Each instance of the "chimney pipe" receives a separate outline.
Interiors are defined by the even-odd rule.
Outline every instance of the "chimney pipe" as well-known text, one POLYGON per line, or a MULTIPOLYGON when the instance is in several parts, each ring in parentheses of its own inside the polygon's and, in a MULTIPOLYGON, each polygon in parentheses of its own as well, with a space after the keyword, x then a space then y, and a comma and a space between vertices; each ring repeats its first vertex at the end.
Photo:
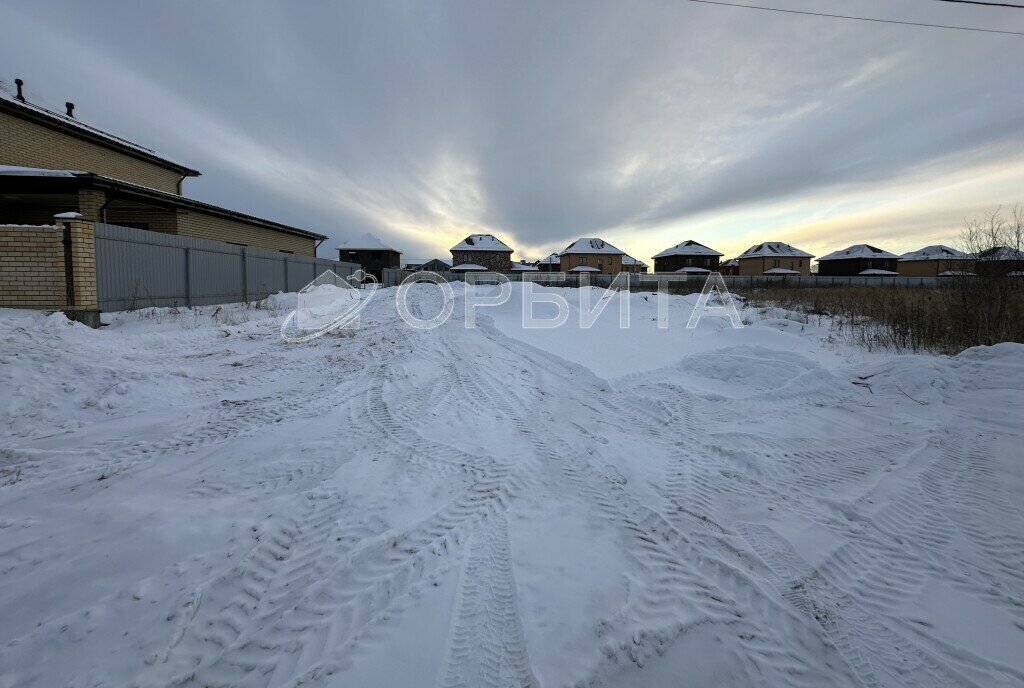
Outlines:
POLYGON ((68 117, 74 118, 74 114, 73 112, 75 106, 73 102, 66 102, 66 113, 68 117))
POLYGON ((23 93, 23 87, 24 83, 22 79, 16 77, 15 82, 17 90, 16 98, 22 102, 26 102, 23 93))

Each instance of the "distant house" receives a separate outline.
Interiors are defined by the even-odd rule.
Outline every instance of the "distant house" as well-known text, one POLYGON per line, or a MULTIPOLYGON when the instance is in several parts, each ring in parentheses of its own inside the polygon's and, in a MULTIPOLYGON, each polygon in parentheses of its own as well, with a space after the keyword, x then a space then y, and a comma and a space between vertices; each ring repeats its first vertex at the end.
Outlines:
POLYGON ((1024 270, 1024 251, 1011 247, 1002 246, 991 248, 980 252, 975 263, 975 270, 979 275, 990 276, 1005 276, 1010 275, 1019 276, 1024 270))
POLYGON ((622 271, 630 273, 642 274, 647 272, 649 266, 646 264, 628 255, 624 255, 622 259, 622 271))
POLYGON ((655 272, 678 272, 682 269, 691 267, 702 268, 709 272, 718 271, 720 258, 723 254, 692 240, 688 240, 662 251, 654 256, 655 272))
POLYGON ((384 268, 401 268, 401 253, 384 242, 378 237, 370 233, 365 233, 359 237, 343 244, 337 248, 340 261, 358 263, 365 272, 374 275, 378 281, 382 280, 382 272, 384 268))
POLYGON ((559 254, 561 272, 589 272, 615 275, 623 271, 622 260, 626 254, 609 243, 599 238, 580 238, 571 244, 559 254), (594 268, 592 270, 575 268, 594 268))
POLYGON ((453 265, 477 265, 486 270, 497 272, 509 272, 511 268, 511 256, 513 249, 491 234, 472 234, 451 249, 453 265))
POLYGON ((766 242, 749 248, 737 258, 740 275, 809 275, 812 255, 788 244, 783 242, 766 242))
POLYGON ((902 276, 937 276, 945 274, 957 274, 974 271, 974 261, 965 253, 943 245, 931 245, 914 252, 906 253, 900 256, 897 262, 897 273, 902 276))
POLYGON ((731 259, 719 265, 719 272, 723 275, 739 275, 739 263, 737 259, 731 259))
POLYGON ((420 265, 421 266, 417 269, 421 271, 442 272, 448 271, 452 269, 451 261, 446 259, 430 259, 420 265))
POLYGON ((547 257, 536 262, 536 265, 539 271, 544 272, 559 272, 560 270, 561 259, 558 253, 552 253, 547 257))
POLYGON ((884 275, 896 275, 898 256, 868 244, 858 244, 839 251, 832 252, 818 259, 818 275, 825 276, 884 275))
POLYGON ((511 268, 511 272, 539 272, 539 268, 535 265, 524 260, 512 263, 511 268))

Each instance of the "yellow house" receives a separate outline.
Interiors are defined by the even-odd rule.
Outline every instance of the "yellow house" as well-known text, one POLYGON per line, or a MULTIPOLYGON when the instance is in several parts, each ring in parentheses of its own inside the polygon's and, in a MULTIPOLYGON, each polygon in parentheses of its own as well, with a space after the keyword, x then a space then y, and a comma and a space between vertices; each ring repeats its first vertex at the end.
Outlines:
POLYGON ((585 272, 595 274, 609 274, 614 275, 623 271, 623 262, 624 252, 599 238, 580 238, 571 244, 559 254, 561 271, 573 273, 585 272))
POLYGON ((182 195, 183 180, 200 175, 198 171, 172 161, 147 148, 92 127, 78 119, 73 103, 67 103, 65 113, 54 112, 29 101, 23 93, 23 84, 19 78, 13 91, 0 82, 0 224, 48 225, 56 213, 77 212, 86 220, 310 256, 327 236, 189 198, 182 195))
POLYGON ((749 248, 737 258, 740 275, 809 275, 812 255, 797 248, 783 242, 766 242, 749 248))

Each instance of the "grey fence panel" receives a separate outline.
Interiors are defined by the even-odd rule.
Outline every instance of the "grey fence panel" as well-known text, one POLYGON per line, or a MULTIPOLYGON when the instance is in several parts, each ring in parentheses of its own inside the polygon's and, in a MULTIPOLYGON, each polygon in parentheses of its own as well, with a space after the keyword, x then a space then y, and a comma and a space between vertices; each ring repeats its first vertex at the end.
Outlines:
POLYGON ((209 250, 189 248, 191 268, 190 273, 190 302, 185 302, 181 305, 194 306, 238 302, 244 300, 243 285, 245 272, 244 265, 244 256, 241 251, 241 247, 226 245, 229 250, 209 250))
MULTIPOLYGON (((847 286, 936 288, 951 286, 964 277, 854 276, 725 275, 724 280, 729 289, 770 287, 778 288, 842 287, 847 286)), ((630 291, 656 291, 660 288, 675 292, 688 289, 699 293, 706 280, 706 275, 698 275, 667 273, 635 273, 630 275, 630 291)), ((547 286, 578 287, 583 279, 579 274, 524 272, 503 274, 507 280, 514 282, 527 280, 547 286)), ((382 286, 391 287, 397 286, 416 272, 397 269, 384 269, 382 286)), ((608 288, 615 278, 610 275, 591 275, 588 282, 592 286, 608 288)), ((466 274, 447 271, 434 273, 449 281, 466 281, 466 274)), ((476 279, 487 281, 493 280, 496 273, 469 273, 476 279)))
POLYGON ((332 270, 342 277, 348 277, 358 269, 359 265, 219 242, 99 223, 95 224, 98 298, 100 310, 111 311, 154 306, 196 306, 258 300, 280 291, 298 291, 326 270, 332 270))

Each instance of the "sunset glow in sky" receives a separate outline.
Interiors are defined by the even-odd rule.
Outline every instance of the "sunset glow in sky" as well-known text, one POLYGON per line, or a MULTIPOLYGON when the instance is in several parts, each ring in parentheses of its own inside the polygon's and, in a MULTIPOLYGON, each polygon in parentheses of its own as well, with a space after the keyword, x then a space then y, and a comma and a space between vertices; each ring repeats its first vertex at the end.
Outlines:
MULTIPOLYGON (((372 230, 411 257, 447 257, 449 248, 470 232, 492 232, 517 249, 513 259, 538 259, 582 236, 600 236, 641 260, 691 238, 732 256, 762 240, 786 241, 817 255, 865 241, 897 253, 936 243, 954 243, 965 220, 1024 200, 1024 37, 866 23, 696 4, 688 2, 326 3, 291 4, 0 2, 7 29, 0 45, 1 81, 24 78, 29 99, 61 111, 69 99, 81 120, 145 145, 205 174, 185 183, 186 195, 330 235, 320 255, 347 239, 372 230)), ((1024 11, 966 6, 920 0, 892 3, 869 0, 775 0, 776 7, 1024 31, 1024 11)))

